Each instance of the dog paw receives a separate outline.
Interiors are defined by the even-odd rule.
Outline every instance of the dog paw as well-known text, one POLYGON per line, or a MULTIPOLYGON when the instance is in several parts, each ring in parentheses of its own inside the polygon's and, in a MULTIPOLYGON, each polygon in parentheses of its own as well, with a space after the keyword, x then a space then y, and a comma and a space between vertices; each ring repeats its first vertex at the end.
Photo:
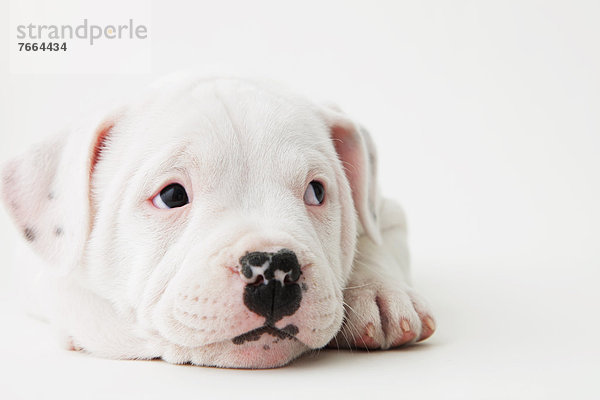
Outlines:
POLYGON ((435 322, 425 301, 409 287, 393 288, 375 283, 367 283, 362 285, 347 288, 344 295, 345 319, 340 331, 330 343, 329 347, 338 348, 386 349, 425 340, 435 332, 435 322))

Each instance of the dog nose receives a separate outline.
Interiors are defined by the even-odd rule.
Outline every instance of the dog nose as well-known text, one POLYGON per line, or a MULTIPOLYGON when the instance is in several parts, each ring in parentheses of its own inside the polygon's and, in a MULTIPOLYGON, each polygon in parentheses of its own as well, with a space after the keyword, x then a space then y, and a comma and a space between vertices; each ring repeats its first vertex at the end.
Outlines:
POLYGON ((251 252, 240 258, 241 272, 246 283, 244 291, 244 303, 248 309, 266 318, 266 325, 272 324, 284 317, 293 314, 300 307, 301 299, 301 289, 297 282, 302 274, 296 254, 288 249, 281 249, 275 253, 263 252, 251 252))

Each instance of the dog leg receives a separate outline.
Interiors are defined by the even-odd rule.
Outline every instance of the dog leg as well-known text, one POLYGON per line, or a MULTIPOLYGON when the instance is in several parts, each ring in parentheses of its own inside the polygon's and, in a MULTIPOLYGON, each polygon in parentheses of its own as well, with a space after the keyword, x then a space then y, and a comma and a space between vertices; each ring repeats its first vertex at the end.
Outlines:
POLYGON ((406 239, 406 225, 403 210, 393 201, 385 199, 380 202, 380 229, 383 242, 378 246, 365 235, 359 236, 352 274, 344 291, 345 320, 341 330, 328 346, 335 348, 353 348, 386 349, 420 341, 430 337, 435 329, 435 323, 428 305, 412 288, 410 282, 409 260, 406 239))

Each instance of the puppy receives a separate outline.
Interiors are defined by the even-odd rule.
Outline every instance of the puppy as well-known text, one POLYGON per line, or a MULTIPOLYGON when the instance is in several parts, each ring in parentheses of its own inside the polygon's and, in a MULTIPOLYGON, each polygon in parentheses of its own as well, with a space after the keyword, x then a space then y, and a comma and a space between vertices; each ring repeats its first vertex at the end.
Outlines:
POLYGON ((235 78, 169 78, 151 88, 145 96, 103 118, 70 129, 6 164, 2 173, 3 202, 34 254, 21 259, 22 268, 33 268, 37 277, 29 280, 28 296, 39 299, 37 313, 51 321, 67 347, 103 357, 125 359, 161 358, 169 362, 225 367, 260 368, 283 366, 306 351, 323 347, 385 349, 427 339, 436 328, 429 308, 410 286, 405 217, 397 203, 379 196, 376 180, 376 152, 367 132, 336 108, 317 105, 272 84, 235 78))

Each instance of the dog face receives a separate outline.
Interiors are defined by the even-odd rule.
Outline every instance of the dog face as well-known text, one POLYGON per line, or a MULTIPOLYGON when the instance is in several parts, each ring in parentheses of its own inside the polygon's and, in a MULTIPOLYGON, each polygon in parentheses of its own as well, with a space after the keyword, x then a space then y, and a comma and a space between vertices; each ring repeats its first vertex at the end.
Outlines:
MULTIPOLYGON (((169 361, 233 367, 267 367, 283 365, 306 350, 324 347, 340 329, 344 312, 342 292, 351 270, 357 232, 356 214, 375 241, 373 209, 369 208, 369 165, 365 142, 356 126, 338 111, 319 107, 272 86, 231 79, 187 80, 159 84, 143 99, 104 119, 95 129, 80 129, 61 137, 8 164, 4 172, 4 199, 28 241, 49 263, 108 304, 118 319, 125 321, 121 327, 158 348, 157 352, 169 361)), ((94 349, 96 345, 76 336, 72 339, 85 349, 94 349)))

